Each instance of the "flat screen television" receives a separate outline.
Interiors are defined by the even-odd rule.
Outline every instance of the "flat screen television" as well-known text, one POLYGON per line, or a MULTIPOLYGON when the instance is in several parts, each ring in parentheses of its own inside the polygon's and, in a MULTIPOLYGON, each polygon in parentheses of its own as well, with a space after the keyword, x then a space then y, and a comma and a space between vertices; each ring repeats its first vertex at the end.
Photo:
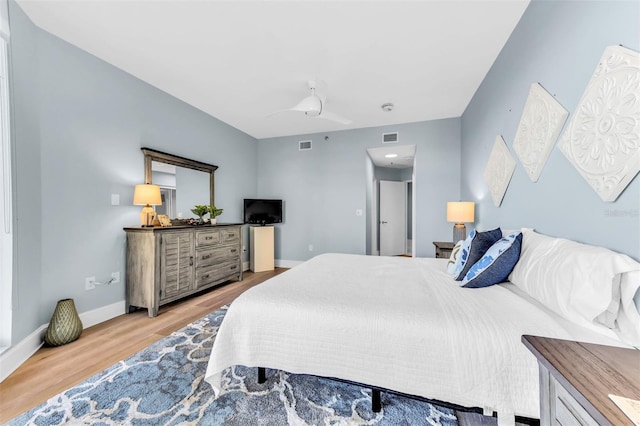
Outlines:
POLYGON ((263 225, 277 223, 281 223, 283 218, 282 209, 282 200, 260 199, 244 199, 244 223, 249 224, 258 224, 263 225))

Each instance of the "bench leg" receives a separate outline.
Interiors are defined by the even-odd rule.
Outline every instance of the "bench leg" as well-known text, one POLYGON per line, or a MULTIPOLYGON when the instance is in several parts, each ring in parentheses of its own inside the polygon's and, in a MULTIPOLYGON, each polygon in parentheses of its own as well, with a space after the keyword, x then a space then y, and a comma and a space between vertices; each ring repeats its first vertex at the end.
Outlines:
POLYGON ((261 384, 266 382, 266 369, 262 367, 258 367, 258 383, 261 384))
POLYGON ((372 411, 376 413, 380 412, 382 407, 381 402, 381 394, 380 390, 376 389, 372 389, 372 411))

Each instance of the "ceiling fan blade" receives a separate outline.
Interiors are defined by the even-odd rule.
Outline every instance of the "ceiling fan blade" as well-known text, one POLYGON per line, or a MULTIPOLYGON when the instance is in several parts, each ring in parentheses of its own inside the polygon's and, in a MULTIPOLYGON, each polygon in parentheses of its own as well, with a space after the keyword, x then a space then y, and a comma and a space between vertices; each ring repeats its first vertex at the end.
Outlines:
POLYGON ((345 118, 331 112, 329 112, 325 110, 321 111, 323 112, 316 118, 320 118, 328 120, 333 121, 346 125, 350 124, 353 122, 350 120, 345 118))
POLYGON ((310 111, 320 111, 322 106, 318 103, 320 99, 315 96, 309 96, 301 101, 297 104, 290 108, 276 111, 266 116, 269 117, 280 113, 292 111, 297 112, 302 112, 306 113, 310 111))

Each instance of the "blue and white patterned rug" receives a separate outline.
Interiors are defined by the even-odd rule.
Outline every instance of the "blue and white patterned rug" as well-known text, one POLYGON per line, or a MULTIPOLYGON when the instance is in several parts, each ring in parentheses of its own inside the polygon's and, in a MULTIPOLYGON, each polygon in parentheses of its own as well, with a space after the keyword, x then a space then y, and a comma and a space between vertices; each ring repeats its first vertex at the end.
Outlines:
POLYGON ((382 394, 383 410, 379 413, 372 413, 370 390, 361 387, 312 376, 291 374, 267 370, 267 383, 257 384, 257 368, 235 367, 226 371, 227 392, 215 400, 210 385, 203 381, 212 344, 226 311, 222 308, 157 342, 126 360, 115 365, 12 420, 8 425, 52 425, 67 424, 118 425, 176 425, 180 424, 231 425, 431 425, 455 426, 457 422, 454 411, 418 401, 386 393, 382 394))

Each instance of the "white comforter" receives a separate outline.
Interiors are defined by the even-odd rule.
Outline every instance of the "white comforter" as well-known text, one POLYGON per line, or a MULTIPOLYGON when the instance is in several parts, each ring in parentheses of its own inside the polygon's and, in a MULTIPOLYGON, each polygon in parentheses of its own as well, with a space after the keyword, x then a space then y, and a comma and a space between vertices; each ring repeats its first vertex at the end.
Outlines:
POLYGON ((230 307, 215 339, 205 379, 212 385, 216 394, 221 393, 221 372, 232 365, 273 368, 289 372, 339 378, 470 407, 481 407, 498 412, 502 423, 510 423, 515 415, 539 418, 538 367, 534 357, 521 342, 521 335, 528 334, 625 346, 619 342, 572 325, 521 294, 511 285, 498 285, 481 289, 462 289, 446 272, 446 262, 441 259, 357 256, 324 253, 242 294, 230 307))

